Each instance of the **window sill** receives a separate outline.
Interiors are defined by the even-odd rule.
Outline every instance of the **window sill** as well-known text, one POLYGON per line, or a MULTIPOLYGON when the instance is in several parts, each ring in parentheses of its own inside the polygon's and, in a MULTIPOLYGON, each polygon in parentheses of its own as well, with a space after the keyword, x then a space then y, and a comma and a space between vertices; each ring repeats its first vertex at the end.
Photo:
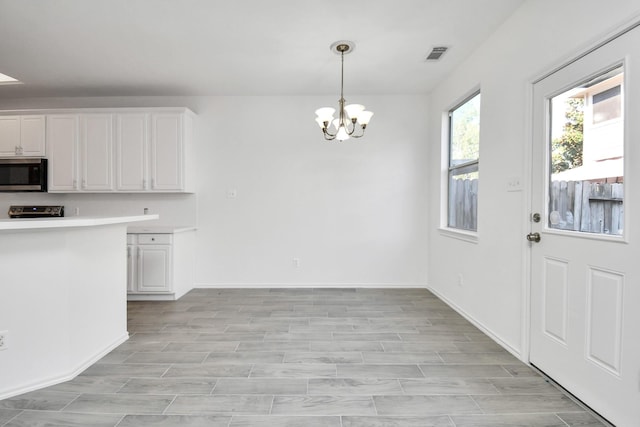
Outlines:
POLYGON ((442 227, 438 229, 440 235, 476 244, 478 243, 478 233, 476 232, 469 231, 451 228, 442 227))

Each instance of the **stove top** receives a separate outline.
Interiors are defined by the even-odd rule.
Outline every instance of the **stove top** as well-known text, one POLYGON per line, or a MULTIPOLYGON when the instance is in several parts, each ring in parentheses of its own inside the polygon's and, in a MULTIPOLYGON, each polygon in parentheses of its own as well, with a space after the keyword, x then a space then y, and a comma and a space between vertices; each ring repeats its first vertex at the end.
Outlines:
POLYGON ((8 213, 10 218, 45 218, 64 217, 64 206, 48 206, 25 205, 23 206, 10 206, 8 213))

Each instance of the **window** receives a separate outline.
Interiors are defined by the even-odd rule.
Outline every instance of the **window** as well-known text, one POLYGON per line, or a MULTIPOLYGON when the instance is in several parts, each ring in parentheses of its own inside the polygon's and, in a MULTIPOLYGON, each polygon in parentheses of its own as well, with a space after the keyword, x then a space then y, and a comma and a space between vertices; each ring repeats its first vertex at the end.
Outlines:
POLYGON ((479 141, 480 119, 480 93, 477 93, 449 112, 449 154, 448 177, 448 227, 472 231, 477 231, 477 203, 479 168, 479 141))

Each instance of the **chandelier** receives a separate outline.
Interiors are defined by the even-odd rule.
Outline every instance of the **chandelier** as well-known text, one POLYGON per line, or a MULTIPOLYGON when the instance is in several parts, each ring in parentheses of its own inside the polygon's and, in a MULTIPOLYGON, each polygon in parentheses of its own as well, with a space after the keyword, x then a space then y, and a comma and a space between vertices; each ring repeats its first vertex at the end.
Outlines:
POLYGON ((325 140, 333 140, 344 141, 351 137, 358 138, 362 137, 367 126, 374 112, 365 111, 365 106, 358 104, 353 104, 345 105, 345 100, 343 95, 344 79, 344 55, 352 52, 355 46, 354 42, 344 41, 339 41, 334 43, 330 47, 331 51, 341 56, 341 81, 338 118, 334 118, 335 109, 330 107, 324 107, 315 111, 317 116, 316 121, 322 130, 325 140))

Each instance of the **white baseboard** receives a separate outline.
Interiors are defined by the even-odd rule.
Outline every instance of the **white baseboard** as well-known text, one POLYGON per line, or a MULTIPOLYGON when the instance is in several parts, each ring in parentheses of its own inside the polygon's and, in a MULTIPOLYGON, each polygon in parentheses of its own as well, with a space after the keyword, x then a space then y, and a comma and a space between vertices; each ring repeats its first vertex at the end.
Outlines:
POLYGON ((91 366, 114 349, 124 342, 128 340, 129 336, 128 332, 126 332, 102 350, 83 361, 70 372, 64 374, 56 375, 28 385, 0 393, 0 400, 5 399, 54 385, 74 379, 78 375, 91 366))
POLYGON ((127 301, 173 301, 177 299, 174 293, 168 294, 127 294, 127 301))
POLYGON ((460 307, 443 295, 427 285, 426 288, 445 303, 484 333, 502 347, 524 363, 528 364, 528 360, 524 360, 521 351, 512 346, 497 335, 489 328, 466 312, 460 307))
POLYGON ((341 289, 356 288, 393 288, 397 289, 408 288, 420 288, 425 289, 428 287, 423 283, 336 283, 262 283, 256 282, 254 283, 196 283, 193 289, 202 288, 220 289, 235 288, 276 288, 280 289, 285 288, 289 289, 304 288, 337 288, 341 289))

